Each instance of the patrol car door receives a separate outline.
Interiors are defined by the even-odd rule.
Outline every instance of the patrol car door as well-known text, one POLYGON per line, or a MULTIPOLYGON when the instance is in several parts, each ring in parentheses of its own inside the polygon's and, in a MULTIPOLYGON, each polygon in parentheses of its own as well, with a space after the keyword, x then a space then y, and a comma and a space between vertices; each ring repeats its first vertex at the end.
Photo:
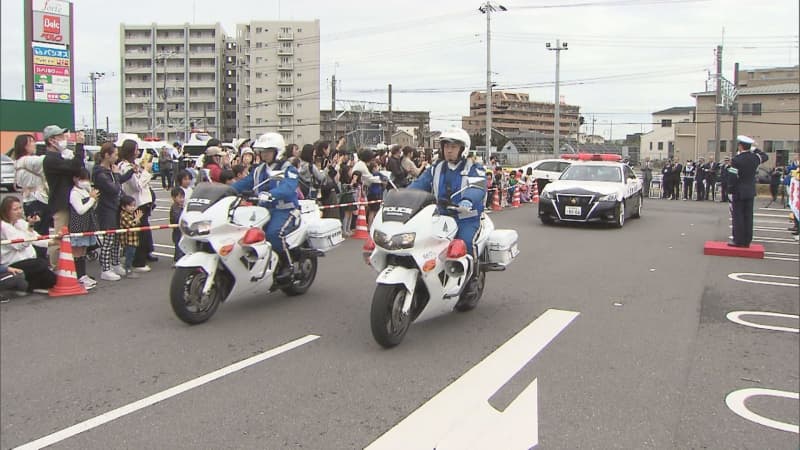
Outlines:
POLYGON ((643 185, 631 168, 627 166, 623 166, 623 171, 625 184, 624 193, 626 204, 629 198, 630 199, 636 195, 641 191, 643 185))

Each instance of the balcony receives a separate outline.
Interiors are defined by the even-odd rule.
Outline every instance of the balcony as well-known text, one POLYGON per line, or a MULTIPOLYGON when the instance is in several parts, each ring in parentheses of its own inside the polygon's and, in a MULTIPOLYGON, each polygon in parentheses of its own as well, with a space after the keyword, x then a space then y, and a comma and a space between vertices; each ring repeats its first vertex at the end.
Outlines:
POLYGON ((148 118, 148 114, 147 111, 137 111, 135 112, 126 112, 124 115, 124 119, 133 119, 144 118, 148 118))
POLYGON ((278 126, 278 131, 281 132, 292 132, 294 128, 293 129, 293 125, 289 124, 282 124, 278 126))
POLYGON ((293 94, 289 93, 279 93, 277 98, 278 98, 279 101, 292 101, 293 99, 293 94))
POLYGON ((279 63, 277 67, 279 71, 280 70, 289 71, 294 70, 293 66, 293 62, 287 62, 285 63, 279 63))
POLYGON ((290 56, 294 54, 293 49, 291 46, 287 47, 282 46, 277 48, 277 55, 282 56, 290 56))
POLYGON ((161 35, 157 34, 156 40, 158 44, 182 44, 185 42, 185 38, 182 33, 179 34, 175 33, 171 33, 167 35, 161 35))
POLYGON ((129 44, 152 44, 152 39, 150 35, 141 35, 138 34, 134 35, 124 36, 124 43, 129 44))
POLYGON ((289 41, 294 40, 294 36, 292 31, 288 31, 290 32, 280 32, 277 37, 278 42, 279 41, 289 41))
POLYGON ((124 58, 128 60, 142 60, 140 59, 152 60, 153 56, 150 51, 136 50, 126 50, 124 54, 124 58))
POLYGON ((293 78, 291 77, 283 77, 278 79, 278 83, 277 81, 278 86, 291 86, 295 83, 293 83, 293 78))
POLYGON ((293 108, 279 108, 277 113, 279 117, 280 116, 291 116, 295 113, 293 113, 293 108))

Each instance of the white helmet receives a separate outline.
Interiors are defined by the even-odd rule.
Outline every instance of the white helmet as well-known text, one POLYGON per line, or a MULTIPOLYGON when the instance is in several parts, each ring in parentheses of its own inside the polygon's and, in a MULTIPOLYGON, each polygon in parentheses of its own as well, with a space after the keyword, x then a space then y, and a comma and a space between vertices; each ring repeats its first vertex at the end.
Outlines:
POLYGON ((275 149, 276 154, 281 151, 285 148, 285 142, 283 137, 280 133, 269 132, 263 134, 257 138, 252 147, 256 151, 260 151, 266 149, 275 149))
POLYGON ((463 150, 469 150, 471 146, 471 140, 468 133, 464 130, 460 128, 451 128, 442 132, 440 139, 440 143, 442 144, 450 142, 460 143, 463 147, 462 151, 460 155, 463 156, 463 150))

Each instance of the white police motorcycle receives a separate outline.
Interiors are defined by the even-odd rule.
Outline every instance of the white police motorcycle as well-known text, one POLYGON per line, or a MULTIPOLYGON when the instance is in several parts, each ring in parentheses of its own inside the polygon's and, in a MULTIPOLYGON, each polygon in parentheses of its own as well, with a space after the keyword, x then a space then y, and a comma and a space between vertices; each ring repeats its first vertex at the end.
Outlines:
MULTIPOLYGON (((436 198, 428 192, 410 189, 396 189, 386 192, 383 205, 373 222, 370 232, 371 238, 364 247, 366 262, 379 273, 372 302, 370 318, 373 337, 382 346, 387 348, 395 346, 401 342, 412 322, 426 320, 454 310, 467 311, 476 307, 485 287, 486 272, 503 270, 518 254, 516 230, 497 230, 487 214, 481 216, 481 225, 476 237, 479 258, 476 262, 463 240, 455 239, 457 224, 453 217, 438 214, 436 198), (464 290, 474 275, 476 281, 472 289, 464 290)), ((450 204, 441 206, 456 213, 460 207, 450 204)))
MULTIPOLYGON (((266 238, 263 228, 270 218, 269 209, 251 204, 260 199, 239 194, 226 184, 200 183, 187 201, 180 220, 182 235, 179 246, 186 255, 177 261, 170 288, 170 298, 172 309, 181 320, 189 324, 206 322, 216 311, 220 303, 268 293, 279 289, 291 296, 304 294, 314 282, 317 270, 317 258, 342 242, 341 223, 336 219, 321 219, 318 206, 311 200, 300 200, 300 226, 286 237, 292 260, 292 278, 282 283, 275 282, 273 275, 278 265, 279 257, 266 238)), ((262 192, 262 201, 267 199, 262 192)))

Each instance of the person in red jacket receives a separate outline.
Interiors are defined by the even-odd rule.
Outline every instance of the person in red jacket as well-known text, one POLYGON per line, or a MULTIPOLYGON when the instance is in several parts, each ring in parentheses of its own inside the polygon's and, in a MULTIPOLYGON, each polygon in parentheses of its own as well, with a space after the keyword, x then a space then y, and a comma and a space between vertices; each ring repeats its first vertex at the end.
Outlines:
POLYGON ((207 170, 210 179, 214 182, 220 182, 220 176, 222 172, 221 164, 223 153, 220 147, 213 146, 206 149, 203 168, 207 170))

